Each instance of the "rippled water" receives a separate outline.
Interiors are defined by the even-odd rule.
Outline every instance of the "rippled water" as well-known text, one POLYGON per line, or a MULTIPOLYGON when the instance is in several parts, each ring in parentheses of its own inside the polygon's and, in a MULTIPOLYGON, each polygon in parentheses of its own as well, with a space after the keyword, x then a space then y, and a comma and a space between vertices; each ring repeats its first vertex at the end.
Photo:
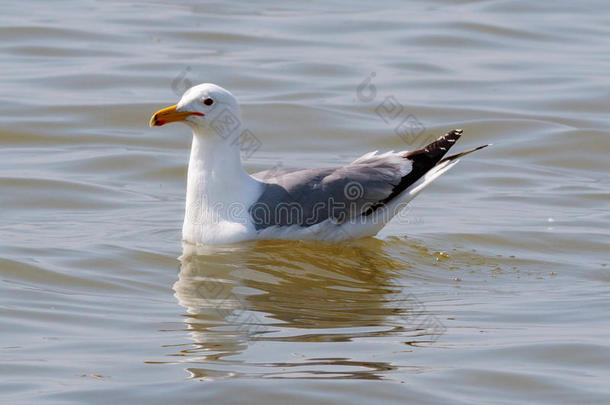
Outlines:
POLYGON ((5 4, 1 23, 0 164, 0 396, 8 402, 66 403, 118 401, 244 403, 607 403, 610 399, 609 183, 608 179, 610 35, 607 2, 552 4, 484 0, 452 2, 310 2, 305 4, 161 2, 42 2, 5 4), (199 250, 180 244, 189 135, 186 126, 146 127, 152 111, 175 102, 185 87, 207 80, 229 88, 241 101, 248 126, 262 145, 244 156, 248 171, 278 166, 324 166, 346 163, 368 151, 415 148, 453 127, 465 129, 458 150, 491 142, 494 146, 468 157, 423 194, 376 238, 341 244, 270 241, 199 250))

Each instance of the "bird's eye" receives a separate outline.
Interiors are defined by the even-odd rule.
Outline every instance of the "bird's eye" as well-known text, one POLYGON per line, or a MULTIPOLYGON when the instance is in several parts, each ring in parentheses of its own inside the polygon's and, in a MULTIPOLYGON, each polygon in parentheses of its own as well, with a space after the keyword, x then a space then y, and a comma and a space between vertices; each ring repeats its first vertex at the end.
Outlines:
POLYGON ((203 100, 203 103, 208 106, 212 105, 214 102, 214 100, 210 98, 207 98, 203 100))

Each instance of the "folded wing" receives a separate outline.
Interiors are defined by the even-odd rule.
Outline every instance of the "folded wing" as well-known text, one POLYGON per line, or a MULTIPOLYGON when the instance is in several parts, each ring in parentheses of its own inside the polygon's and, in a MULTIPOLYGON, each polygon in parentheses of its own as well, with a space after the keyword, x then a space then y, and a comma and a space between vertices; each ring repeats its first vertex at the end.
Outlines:
MULTIPOLYGON (((273 226, 311 226, 330 219, 334 222, 341 223, 358 216, 367 216, 384 206, 407 190, 436 165, 453 157, 442 160, 444 156, 460 137, 462 130, 452 130, 424 148, 412 152, 388 153, 382 154, 370 153, 345 166, 332 168, 312 169, 273 169, 257 173, 252 176, 264 183, 264 190, 257 202, 250 207, 250 214, 257 230, 273 226)), ((470 151, 454 156, 459 157, 470 151)))

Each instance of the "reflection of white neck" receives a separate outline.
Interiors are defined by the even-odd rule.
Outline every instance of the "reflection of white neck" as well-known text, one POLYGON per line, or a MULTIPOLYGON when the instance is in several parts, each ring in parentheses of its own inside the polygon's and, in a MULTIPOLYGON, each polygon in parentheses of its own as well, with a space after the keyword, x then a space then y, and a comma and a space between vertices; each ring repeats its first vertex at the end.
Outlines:
POLYGON ((185 218, 183 228, 183 239, 193 243, 212 243, 218 239, 226 239, 228 234, 239 240, 248 229, 250 222, 248 208, 259 196, 261 192, 261 184, 250 176, 244 169, 241 163, 239 145, 232 137, 225 139, 215 133, 211 129, 198 127, 193 129, 193 139, 188 170, 185 218))

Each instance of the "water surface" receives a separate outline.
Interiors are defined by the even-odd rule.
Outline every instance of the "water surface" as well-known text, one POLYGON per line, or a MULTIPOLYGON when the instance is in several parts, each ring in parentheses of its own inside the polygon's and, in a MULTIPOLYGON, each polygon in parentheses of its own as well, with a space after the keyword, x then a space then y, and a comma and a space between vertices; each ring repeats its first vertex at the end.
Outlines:
POLYGON ((606 2, 549 5, 489 0, 450 2, 312 2, 304 4, 164 2, 45 2, 5 5, 0 31, 0 108, 0 395, 6 402, 40 403, 135 401, 158 403, 455 403, 607 403, 610 398, 609 296, 610 186, 608 181, 610 34, 606 2), (465 129, 457 149, 493 143, 493 147, 469 156, 422 194, 375 238, 336 245, 314 242, 264 241, 204 250, 180 244, 189 138, 187 127, 146 128, 150 115, 159 108, 175 103, 185 88, 205 80, 230 89, 241 101, 246 123, 261 145, 244 153, 245 168, 252 172, 279 166, 319 167, 346 163, 371 150, 414 149, 452 128, 465 129))

